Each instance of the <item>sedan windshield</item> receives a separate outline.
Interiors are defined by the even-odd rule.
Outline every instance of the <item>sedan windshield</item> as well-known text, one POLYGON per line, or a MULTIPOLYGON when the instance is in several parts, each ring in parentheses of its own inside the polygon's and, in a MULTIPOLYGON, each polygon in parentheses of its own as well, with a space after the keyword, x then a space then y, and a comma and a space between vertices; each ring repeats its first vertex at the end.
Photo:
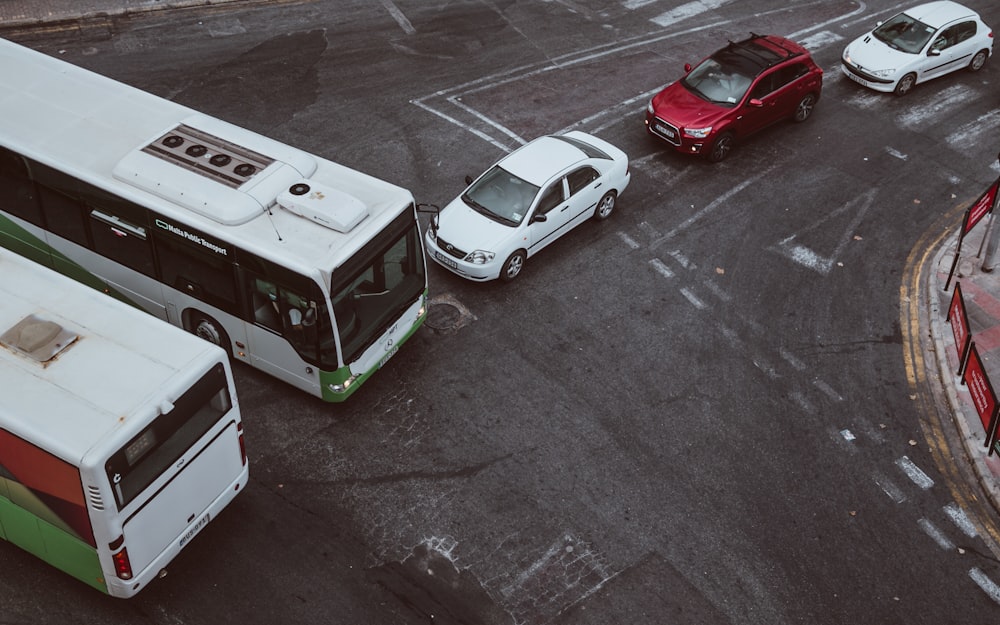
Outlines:
POLYGON ((498 222, 510 225, 519 225, 530 208, 539 188, 497 166, 495 166, 476 181, 461 197, 464 202, 478 212, 498 222))
POLYGON ((892 18, 875 29, 872 33, 879 40, 894 49, 913 54, 919 54, 935 32, 933 28, 904 14, 899 14, 892 18))
POLYGON ((696 95, 710 102, 728 107, 734 106, 741 101, 759 70, 738 55, 721 52, 701 63, 682 80, 683 85, 696 95))

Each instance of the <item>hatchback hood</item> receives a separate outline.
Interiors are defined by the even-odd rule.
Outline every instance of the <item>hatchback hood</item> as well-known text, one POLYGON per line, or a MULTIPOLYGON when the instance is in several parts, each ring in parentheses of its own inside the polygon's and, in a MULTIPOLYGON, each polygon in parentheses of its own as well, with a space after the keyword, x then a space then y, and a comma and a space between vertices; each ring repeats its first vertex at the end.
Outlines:
POLYGON ((849 58, 852 63, 860 68, 869 72, 888 69, 899 68, 918 58, 918 55, 911 54, 893 49, 878 39, 873 34, 868 33, 849 44, 845 50, 845 57, 849 58))
POLYGON ((510 236, 515 228, 497 222, 477 212, 471 208, 459 197, 454 200, 441 210, 438 219, 438 236, 442 239, 468 253, 477 250, 496 252, 501 241, 510 236))
POLYGON ((714 125, 718 119, 730 109, 711 103, 695 95, 677 81, 663 90, 653 98, 652 102, 655 115, 660 118, 680 128, 696 128, 714 125))

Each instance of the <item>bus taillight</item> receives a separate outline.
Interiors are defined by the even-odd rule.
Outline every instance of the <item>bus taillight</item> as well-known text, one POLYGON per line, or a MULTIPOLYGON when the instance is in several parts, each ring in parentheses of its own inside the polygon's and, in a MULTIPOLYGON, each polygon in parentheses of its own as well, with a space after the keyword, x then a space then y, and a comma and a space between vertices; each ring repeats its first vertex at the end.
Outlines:
POLYGON ((241 422, 237 424, 238 437, 241 455, 242 464, 245 465, 247 464, 247 458, 245 449, 245 445, 243 433, 243 427, 241 422))
POLYGON ((123 548, 122 550, 112 555, 113 562, 115 567, 116 573, 119 578, 125 580, 130 580, 133 576, 130 563, 127 552, 127 548, 123 548))

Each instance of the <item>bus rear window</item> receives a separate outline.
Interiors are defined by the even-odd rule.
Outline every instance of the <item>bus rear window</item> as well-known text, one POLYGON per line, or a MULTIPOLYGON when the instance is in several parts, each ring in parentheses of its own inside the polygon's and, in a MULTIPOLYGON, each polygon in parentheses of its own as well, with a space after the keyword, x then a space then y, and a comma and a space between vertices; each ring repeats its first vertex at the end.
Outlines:
POLYGON ((135 498, 159 476, 167 470, 232 408, 232 399, 229 393, 224 366, 220 363, 208 372, 175 402, 172 409, 153 420, 147 427, 111 456, 106 465, 106 471, 112 486, 119 510, 124 507, 135 498))

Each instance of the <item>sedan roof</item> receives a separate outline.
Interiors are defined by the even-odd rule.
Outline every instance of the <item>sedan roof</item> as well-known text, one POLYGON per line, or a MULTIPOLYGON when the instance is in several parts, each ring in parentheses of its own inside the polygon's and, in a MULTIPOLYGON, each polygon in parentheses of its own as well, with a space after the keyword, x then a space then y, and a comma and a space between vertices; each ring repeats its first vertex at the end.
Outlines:
POLYGON ((511 173, 536 186, 542 186, 555 174, 587 158, 586 154, 578 148, 567 142, 550 136, 544 136, 534 140, 523 146, 500 161, 499 166, 511 173))
POLYGON ((942 0, 935 2, 928 3, 903 11, 909 16, 936 29, 958 19, 976 16, 975 12, 962 5, 950 0, 942 0))

